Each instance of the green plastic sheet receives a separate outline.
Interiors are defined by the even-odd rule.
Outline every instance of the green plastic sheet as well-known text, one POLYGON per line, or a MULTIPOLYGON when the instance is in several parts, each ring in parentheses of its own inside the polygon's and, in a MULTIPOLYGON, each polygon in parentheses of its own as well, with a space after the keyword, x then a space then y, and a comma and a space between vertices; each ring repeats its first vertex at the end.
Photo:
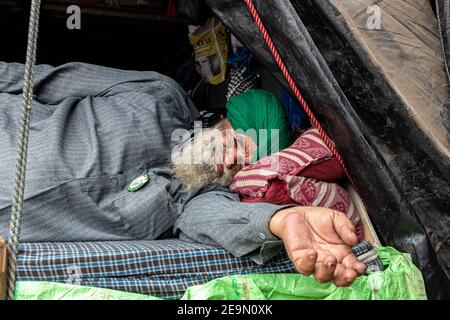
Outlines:
POLYGON ((367 276, 359 277, 350 287, 340 288, 331 283, 325 284, 320 284, 311 276, 305 276, 297 274, 287 274, 230 276, 214 280, 204 285, 189 287, 182 299, 189 300, 202 300, 206 299, 217 300, 307 300, 315 299, 320 300, 421 300, 427 299, 424 283, 421 272, 413 263, 409 254, 403 254, 390 247, 382 248, 376 248, 385 267, 385 271, 372 273, 367 276))
MULTIPOLYGON (((330 300, 423 300, 427 298, 422 274, 413 263, 409 254, 400 253, 392 247, 376 248, 385 267, 385 271, 373 273, 367 276, 359 277, 350 287, 339 288, 332 284, 320 284, 311 276, 305 276, 297 274, 260 274, 228 276, 211 281, 205 284, 188 288, 181 300, 330 300)), ((14 297, 18 300, 154 300, 160 299, 155 297, 107 289, 48 282, 18 281, 14 297)))
POLYGON ((15 300, 159 300, 159 298, 150 296, 126 292, 108 289, 60 283, 37 281, 18 281, 16 285, 15 294, 15 300))

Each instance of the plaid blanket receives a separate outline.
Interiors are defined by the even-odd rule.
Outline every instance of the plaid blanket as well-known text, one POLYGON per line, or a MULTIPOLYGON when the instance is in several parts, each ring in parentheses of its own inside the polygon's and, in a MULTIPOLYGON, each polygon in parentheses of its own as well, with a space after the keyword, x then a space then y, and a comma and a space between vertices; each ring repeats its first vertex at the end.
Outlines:
POLYGON ((21 253, 19 258, 18 281, 49 281, 99 287, 151 295, 164 298, 175 299, 180 298, 189 286, 203 284, 211 280, 228 275, 258 273, 290 273, 296 271, 284 253, 263 266, 258 265, 247 258, 236 258, 222 249, 205 245, 189 243, 178 240, 160 240, 158 241, 130 241, 51 243, 21 243, 21 253))
MULTIPOLYGON (((280 255, 264 265, 258 265, 248 258, 236 258, 222 249, 210 246, 173 240, 140 241, 82 242, 48 243, 21 243, 18 270, 18 281, 48 281, 106 288, 155 296, 168 299, 179 299, 188 287, 203 284, 207 282, 227 275, 265 273, 294 273, 295 269, 285 253, 280 255)), ((364 242, 352 247, 353 251, 360 261, 366 263, 368 267, 367 273, 383 270, 383 266, 377 254, 369 243, 364 242)))

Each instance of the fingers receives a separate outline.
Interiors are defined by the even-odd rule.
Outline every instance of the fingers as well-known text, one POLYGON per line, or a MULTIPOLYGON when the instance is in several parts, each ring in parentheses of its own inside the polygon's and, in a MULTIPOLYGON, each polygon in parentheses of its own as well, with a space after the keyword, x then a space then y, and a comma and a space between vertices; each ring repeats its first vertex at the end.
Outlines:
POLYGON ((317 252, 314 250, 300 250, 295 252, 295 257, 296 258, 292 259, 295 267, 297 271, 301 274, 306 275, 310 275, 314 272, 317 259, 317 252))
MULTIPOLYGON (((336 269, 334 277, 334 281, 336 285, 341 286, 348 286, 355 280, 357 276, 365 273, 367 266, 359 261, 357 259, 351 251, 343 258, 341 263, 336 269)), ((341 238, 344 243, 349 246, 353 246, 358 243, 358 239, 355 232, 355 228, 353 224, 344 214, 336 212, 334 219, 335 229, 338 234, 341 238)))
POLYGON ((346 269, 342 264, 338 264, 336 267, 334 275, 333 280, 336 286, 341 287, 345 287, 349 286, 354 282, 357 277, 357 274, 355 270, 351 269, 346 269))
POLYGON ((363 263, 357 260, 357 259, 353 254, 349 254, 343 259, 342 264, 346 269, 353 269, 359 275, 361 275, 365 273, 367 266, 363 263))
POLYGON ((331 256, 327 256, 322 262, 316 264, 315 269, 314 276, 318 282, 324 283, 332 281, 334 277, 334 273, 336 268, 337 262, 336 258, 331 256))
POLYGON ((354 227, 348 218, 341 213, 335 212, 331 214, 331 218, 319 220, 322 233, 317 235, 318 231, 310 227, 312 225, 308 223, 307 218, 317 221, 310 217, 308 217, 304 214, 294 214, 287 210, 283 216, 282 211, 273 217, 270 223, 270 230, 276 235, 283 240, 287 252, 297 271, 304 275, 313 275, 317 281, 324 283, 332 281, 338 286, 348 286, 355 280, 358 275, 364 273, 365 269, 365 265, 361 264, 352 253, 350 247, 356 244, 358 240, 354 232, 354 227), (333 240, 337 243, 319 241, 316 239, 323 234, 333 240), (279 223, 275 223, 279 214, 281 217, 279 223), (281 228, 277 229, 277 225, 281 225, 281 228))
POLYGON ((354 246, 358 243, 358 239, 356 234, 355 232, 355 228, 353 224, 344 214, 339 212, 335 212, 334 219, 334 226, 336 231, 346 245, 350 246, 354 246))
POLYGON ((326 283, 332 281, 339 287, 345 287, 351 285, 359 275, 363 273, 362 269, 366 270, 364 265, 359 272, 352 267, 360 263, 356 261, 356 263, 350 259, 345 260, 345 265, 337 262, 336 258, 332 256, 327 256, 322 262, 317 262, 317 252, 314 250, 300 250, 295 253, 295 258, 293 260, 296 270, 301 274, 306 275, 313 275, 316 280, 321 283, 326 283))

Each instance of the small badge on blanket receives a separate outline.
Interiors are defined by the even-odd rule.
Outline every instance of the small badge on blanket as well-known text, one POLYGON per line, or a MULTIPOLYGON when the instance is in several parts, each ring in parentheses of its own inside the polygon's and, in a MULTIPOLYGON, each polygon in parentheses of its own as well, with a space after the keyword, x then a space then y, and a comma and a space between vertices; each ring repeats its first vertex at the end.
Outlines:
POLYGON ((135 192, 142 188, 145 184, 147 184, 150 178, 148 174, 145 174, 137 178, 131 182, 128 188, 128 192, 135 192))

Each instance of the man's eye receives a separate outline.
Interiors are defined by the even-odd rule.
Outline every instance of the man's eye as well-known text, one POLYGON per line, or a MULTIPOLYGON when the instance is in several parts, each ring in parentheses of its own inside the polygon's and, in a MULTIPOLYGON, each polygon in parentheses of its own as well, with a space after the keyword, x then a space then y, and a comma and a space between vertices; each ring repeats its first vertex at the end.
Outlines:
POLYGON ((245 144, 245 142, 243 138, 242 137, 238 137, 237 140, 237 146, 239 147, 243 147, 245 144))

